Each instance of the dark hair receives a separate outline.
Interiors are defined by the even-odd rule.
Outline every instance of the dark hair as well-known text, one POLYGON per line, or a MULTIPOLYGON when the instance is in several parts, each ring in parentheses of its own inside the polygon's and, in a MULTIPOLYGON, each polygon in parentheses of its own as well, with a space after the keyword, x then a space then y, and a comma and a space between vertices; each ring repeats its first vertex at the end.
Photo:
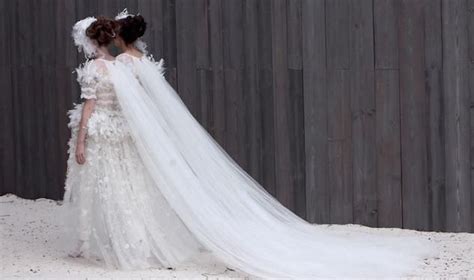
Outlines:
POLYGON ((118 34, 124 41, 127 45, 133 43, 145 33, 147 24, 144 19, 143 16, 139 15, 133 16, 130 15, 125 18, 117 20, 119 26, 119 30, 118 34))
POLYGON ((113 20, 102 16, 99 16, 86 30, 86 35, 91 39, 96 40, 99 46, 108 45, 116 36, 115 30, 118 24, 113 20))

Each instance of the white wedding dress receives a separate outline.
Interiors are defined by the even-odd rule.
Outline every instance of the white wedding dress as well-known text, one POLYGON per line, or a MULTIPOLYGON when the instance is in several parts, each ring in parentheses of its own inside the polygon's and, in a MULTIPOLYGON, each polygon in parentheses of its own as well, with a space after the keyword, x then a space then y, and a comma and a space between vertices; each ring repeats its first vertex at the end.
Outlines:
POLYGON ((83 98, 97 98, 97 105, 88 125, 86 164, 82 166, 75 163, 74 156, 75 133, 80 117, 80 105, 71 111, 70 126, 73 132, 70 144, 65 200, 68 215, 72 221, 73 243, 80 239, 85 240, 83 250, 86 257, 102 259, 106 264, 122 269, 174 265, 204 250, 211 252, 217 259, 232 267, 258 277, 312 278, 317 277, 393 277, 405 275, 422 263, 424 257, 434 256, 435 250, 429 241, 421 238, 389 236, 352 232, 338 233, 308 223, 287 209, 268 193, 229 156, 194 118, 174 90, 164 78, 162 65, 145 56, 138 58, 123 54, 113 62, 96 60, 85 64, 78 72, 83 98))
POLYGON ((126 121, 123 116, 107 71, 106 64, 111 62, 103 60, 87 61, 77 72, 81 87, 81 97, 85 99, 96 99, 96 105, 87 125, 86 152, 86 163, 82 165, 77 164, 74 154, 82 108, 82 104, 78 104, 69 112, 72 135, 69 141, 69 155, 64 200, 67 237, 71 246, 75 246, 78 242, 82 243, 81 251, 85 257, 91 260, 101 260, 111 268, 129 269, 164 266, 168 267, 176 265, 199 252, 199 244, 169 205, 154 184, 143 164, 132 138, 126 121))

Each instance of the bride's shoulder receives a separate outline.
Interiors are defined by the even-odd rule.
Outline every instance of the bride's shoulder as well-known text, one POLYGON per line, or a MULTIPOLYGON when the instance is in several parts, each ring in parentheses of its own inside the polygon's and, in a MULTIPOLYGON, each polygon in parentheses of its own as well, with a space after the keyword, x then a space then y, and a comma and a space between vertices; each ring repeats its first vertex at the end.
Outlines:
POLYGON ((78 81, 84 81, 93 79, 97 79, 99 78, 107 72, 107 70, 105 62, 99 59, 90 59, 79 65, 76 69, 77 77, 78 81))

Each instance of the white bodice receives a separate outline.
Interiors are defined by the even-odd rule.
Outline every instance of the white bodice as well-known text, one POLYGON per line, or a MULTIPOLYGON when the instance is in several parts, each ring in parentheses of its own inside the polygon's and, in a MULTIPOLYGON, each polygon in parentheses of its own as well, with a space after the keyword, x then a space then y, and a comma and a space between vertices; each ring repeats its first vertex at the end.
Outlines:
MULTIPOLYGON (((124 137, 130 137, 128 125, 122 113, 119 101, 118 101, 115 90, 110 78, 107 68, 107 63, 115 63, 112 61, 108 61, 101 59, 87 61, 76 70, 77 74, 77 80, 81 87, 81 92, 80 97, 83 99, 95 99, 96 103, 93 111, 87 123, 87 131, 88 139, 92 141, 104 141, 113 142, 122 141, 124 137)), ((82 113, 82 108, 83 104, 76 104, 73 109, 68 112, 70 119, 69 125, 73 134, 77 133, 82 113)))

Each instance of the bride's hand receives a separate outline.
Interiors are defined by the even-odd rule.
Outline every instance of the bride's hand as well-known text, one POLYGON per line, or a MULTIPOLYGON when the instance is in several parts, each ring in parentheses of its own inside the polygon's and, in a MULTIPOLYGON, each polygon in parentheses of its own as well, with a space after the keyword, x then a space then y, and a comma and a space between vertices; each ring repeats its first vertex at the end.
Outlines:
POLYGON ((85 146, 84 142, 78 142, 76 148, 75 156, 76 158, 77 163, 82 165, 83 164, 84 164, 86 160, 85 155, 85 146))

